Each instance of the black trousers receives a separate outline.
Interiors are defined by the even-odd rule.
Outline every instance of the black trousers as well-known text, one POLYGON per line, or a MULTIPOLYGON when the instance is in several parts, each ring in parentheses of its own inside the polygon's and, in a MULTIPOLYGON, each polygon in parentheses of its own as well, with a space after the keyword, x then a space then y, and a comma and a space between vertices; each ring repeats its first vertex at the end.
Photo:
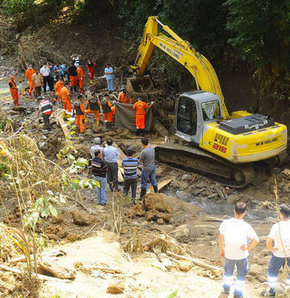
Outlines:
POLYGON ((136 199, 137 182, 137 178, 133 179, 124 179, 123 190, 124 197, 125 196, 127 196, 129 192, 130 187, 131 187, 132 197, 134 199, 136 199))
POLYGON ((50 115, 48 115, 42 114, 45 126, 47 130, 51 130, 50 124, 49 121, 50 115))
POLYGON ((118 163, 106 163, 108 169, 107 174, 107 183, 108 183, 111 190, 112 191, 114 190, 112 189, 118 190, 118 163))
POLYGON ((35 87, 36 97, 39 97, 41 94, 41 86, 37 86, 35 87))
POLYGON ((46 86, 48 83, 49 88, 50 86, 50 76, 43 76, 43 85, 44 93, 46 93, 46 86))

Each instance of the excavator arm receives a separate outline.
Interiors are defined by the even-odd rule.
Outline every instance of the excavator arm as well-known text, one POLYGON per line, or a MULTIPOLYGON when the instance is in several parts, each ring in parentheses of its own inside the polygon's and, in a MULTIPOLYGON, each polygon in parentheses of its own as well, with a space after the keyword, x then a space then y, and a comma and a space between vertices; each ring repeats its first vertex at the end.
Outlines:
POLYGON ((181 64, 191 73, 195 80, 197 88, 206 91, 216 94, 220 97, 224 119, 229 119, 229 114, 225 105, 224 99, 216 72, 210 62, 201 54, 196 51, 190 44, 190 43, 182 39, 167 26, 163 25, 156 16, 151 16, 146 23, 141 44, 139 45, 137 57, 135 63, 131 68, 135 70, 138 75, 142 75, 151 56, 155 45, 181 64), (162 26, 163 30, 169 34, 172 38, 158 32, 158 23, 162 26))

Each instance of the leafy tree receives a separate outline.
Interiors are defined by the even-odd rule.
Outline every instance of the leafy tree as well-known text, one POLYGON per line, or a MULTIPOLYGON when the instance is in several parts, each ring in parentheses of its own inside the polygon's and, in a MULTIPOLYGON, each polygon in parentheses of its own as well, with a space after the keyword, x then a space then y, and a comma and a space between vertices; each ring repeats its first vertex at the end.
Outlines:
POLYGON ((287 0, 242 0, 226 0, 225 5, 229 10, 227 29, 235 35, 228 40, 237 50, 241 57, 246 60, 254 66, 254 70, 258 70, 256 73, 261 82, 265 94, 271 90, 276 90, 275 96, 283 100, 289 91, 289 47, 290 29, 289 10, 290 2, 287 0))

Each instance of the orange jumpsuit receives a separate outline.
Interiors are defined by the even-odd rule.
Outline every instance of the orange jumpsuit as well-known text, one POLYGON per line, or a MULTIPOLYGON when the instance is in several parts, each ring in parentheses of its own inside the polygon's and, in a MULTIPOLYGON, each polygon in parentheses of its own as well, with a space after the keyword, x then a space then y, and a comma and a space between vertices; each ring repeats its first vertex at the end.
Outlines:
POLYGON ((118 96, 118 101, 122 103, 132 103, 132 99, 128 96, 127 92, 125 93, 122 91, 121 91, 118 96))
POLYGON ((63 86, 64 88, 64 82, 59 80, 58 80, 55 85, 55 95, 58 97, 54 100, 57 101, 60 99, 61 95, 60 91, 62 88, 63 86))
POLYGON ((75 122, 76 127, 80 126, 80 132, 83 133, 85 129, 85 124, 84 120, 85 112, 84 106, 82 101, 78 100, 73 106, 73 108, 76 112, 76 124, 75 122))
POLYGON ((68 88, 64 86, 64 87, 61 88, 60 92, 63 103, 63 107, 64 111, 70 114, 71 114, 71 107, 70 94, 68 88))
POLYGON ((95 115, 96 119, 96 121, 100 121, 100 112, 99 114, 100 108, 100 101, 98 99, 94 98, 90 99, 92 100, 89 100, 86 102, 87 106, 88 109, 84 112, 87 114, 93 113, 95 115), (90 102, 93 101, 92 103, 90 102))
POLYGON ((77 68, 77 75, 79 83, 80 91, 82 93, 84 93, 84 88, 83 90, 84 84, 84 74, 83 70, 79 65, 77 68))
POLYGON ((133 105, 133 109, 136 110, 136 128, 139 129, 145 129, 145 109, 149 109, 149 108, 148 104, 142 101, 138 101, 133 105))
POLYGON ((14 105, 17 106, 20 104, 18 102, 19 98, 18 89, 16 84, 14 80, 14 76, 11 76, 10 79, 9 83, 9 87, 12 98, 14 101, 14 105))
POLYGON ((104 116, 105 120, 111 123, 114 122, 114 115, 112 109, 112 105, 110 101, 108 101, 108 105, 111 109, 111 112, 110 112, 105 113, 104 111, 104 116))
POLYGON ((29 93, 30 97, 31 95, 32 90, 35 96, 35 87, 32 79, 32 75, 36 72, 35 71, 33 68, 31 69, 28 68, 25 74, 26 78, 27 78, 30 89, 29 88, 29 93))

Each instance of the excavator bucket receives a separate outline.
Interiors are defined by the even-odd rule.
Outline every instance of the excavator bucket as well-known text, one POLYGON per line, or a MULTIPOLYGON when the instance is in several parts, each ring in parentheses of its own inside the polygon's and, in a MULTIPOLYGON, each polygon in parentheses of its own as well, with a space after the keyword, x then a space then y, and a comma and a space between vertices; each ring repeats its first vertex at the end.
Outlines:
POLYGON ((144 95, 144 93, 152 91, 153 87, 153 83, 149 75, 145 75, 145 76, 136 77, 128 78, 127 81, 126 88, 131 97, 137 97, 143 95, 144 95))

